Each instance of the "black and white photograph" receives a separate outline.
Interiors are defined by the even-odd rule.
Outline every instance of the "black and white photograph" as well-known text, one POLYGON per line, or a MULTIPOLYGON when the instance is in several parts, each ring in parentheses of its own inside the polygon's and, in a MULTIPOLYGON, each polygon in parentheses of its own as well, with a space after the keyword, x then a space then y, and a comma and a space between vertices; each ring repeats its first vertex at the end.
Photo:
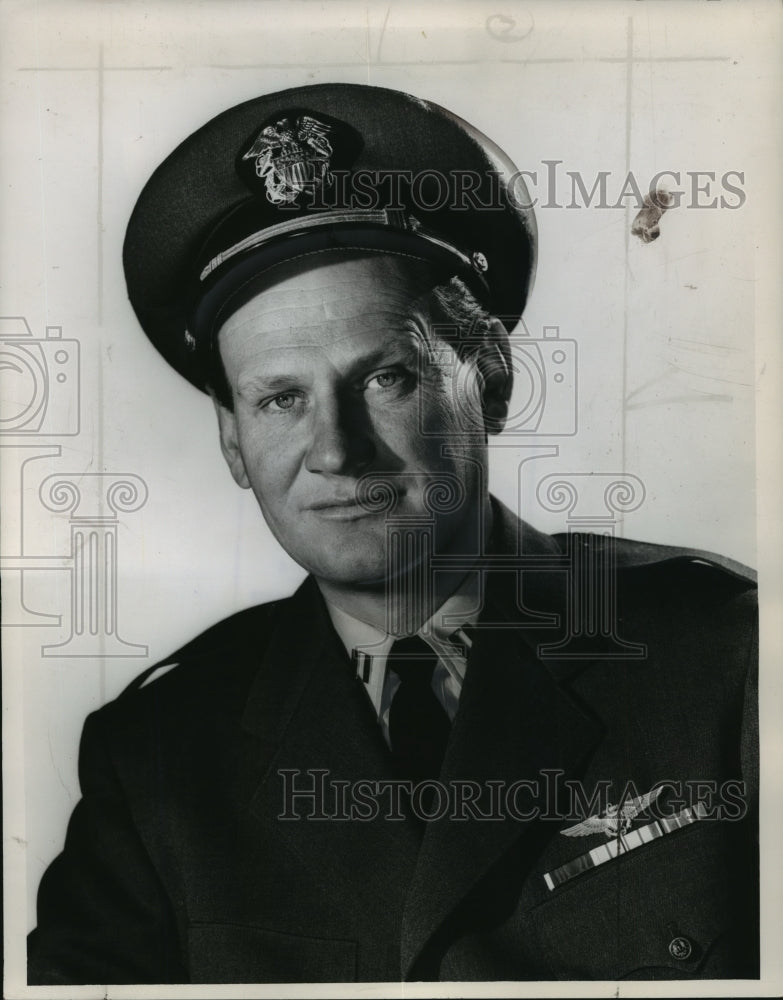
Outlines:
POLYGON ((783 13, 779 3, 737 0, 462 2, 267 0, 10 0, 1 6, 0 466, 2 495, 4 993, 6 997, 514 996, 778 996, 783 986, 781 954, 781 575, 781 102, 783 13))

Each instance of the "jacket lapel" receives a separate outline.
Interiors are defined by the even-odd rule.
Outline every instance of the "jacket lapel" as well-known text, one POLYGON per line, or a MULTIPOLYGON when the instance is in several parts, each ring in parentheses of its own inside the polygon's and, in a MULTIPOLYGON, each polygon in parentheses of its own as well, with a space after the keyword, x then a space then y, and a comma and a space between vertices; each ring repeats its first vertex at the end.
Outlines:
MULTIPOLYGON (((600 727, 570 698, 561 681, 580 667, 572 662, 563 669, 547 665, 536 657, 537 643, 553 639, 552 627, 529 610, 561 616, 565 606, 566 573, 535 569, 523 574, 522 601, 513 574, 497 572, 488 581, 481 618, 477 629, 441 778, 453 790, 455 781, 475 780, 482 789, 476 803, 479 816, 497 811, 488 781, 505 790, 521 779, 542 782, 541 770, 563 771, 562 777, 577 775, 600 739, 600 727)), ((542 801, 523 787, 513 801, 519 813, 492 820, 468 818, 464 821, 439 820, 428 824, 405 909, 402 945, 403 976, 417 979, 416 962, 429 939, 483 876, 523 837, 538 825, 518 816, 542 801)), ((494 550, 517 555, 519 521, 497 505, 494 550)), ((525 554, 560 556, 550 539, 525 526, 522 541, 525 554)))
MULTIPOLYGON (((397 935, 404 895, 421 839, 408 819, 385 819, 387 798, 382 798, 379 815, 373 819, 279 820, 285 804, 281 771, 300 772, 293 780, 298 788, 313 787, 312 771, 325 771, 324 815, 332 816, 341 809, 332 791, 340 782, 351 788, 359 781, 382 782, 391 778, 390 759, 372 708, 334 629, 315 582, 308 578, 291 601, 272 638, 247 703, 242 724, 248 739, 248 759, 254 761, 249 793, 249 808, 259 834, 287 855, 295 854, 304 880, 311 874, 316 883, 323 882, 325 871, 357 914, 379 913, 381 920, 397 921, 397 935)), ((310 802, 301 798, 297 801, 307 814, 310 802)))

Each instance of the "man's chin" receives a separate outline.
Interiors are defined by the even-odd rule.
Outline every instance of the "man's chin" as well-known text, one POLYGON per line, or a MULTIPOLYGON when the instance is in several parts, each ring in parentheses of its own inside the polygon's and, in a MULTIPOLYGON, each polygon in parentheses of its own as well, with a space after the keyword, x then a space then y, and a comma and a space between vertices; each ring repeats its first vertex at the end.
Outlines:
POLYGON ((313 545, 308 548, 302 547, 299 552, 288 553, 317 580, 343 588, 375 590, 385 587, 389 573, 384 544, 370 547, 371 551, 357 552, 357 547, 348 540, 338 540, 327 548, 323 544, 319 547, 313 545))
POLYGON ((326 560, 314 562, 311 557, 304 566, 316 579, 337 586, 357 589, 376 590, 385 588, 389 575, 385 560, 381 563, 364 563, 360 561, 345 562, 327 561, 326 560))

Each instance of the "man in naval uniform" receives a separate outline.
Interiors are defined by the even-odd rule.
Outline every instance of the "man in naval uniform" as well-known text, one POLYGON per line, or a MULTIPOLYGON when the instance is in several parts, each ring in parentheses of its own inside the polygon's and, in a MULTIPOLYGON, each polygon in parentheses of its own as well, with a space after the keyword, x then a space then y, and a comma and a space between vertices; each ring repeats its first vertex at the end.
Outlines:
POLYGON ((86 720, 80 754, 81 800, 73 812, 63 850, 42 879, 28 959, 31 984, 757 977, 755 587, 745 570, 706 554, 627 541, 539 533, 489 495, 486 440, 503 429, 515 370, 508 339, 524 307, 535 266, 536 224, 519 174, 502 151, 464 121, 438 106, 393 91, 344 84, 307 87, 251 100, 216 117, 179 146, 148 180, 128 226, 124 258, 129 295, 142 327, 170 365, 213 398, 224 456, 238 486, 252 489, 272 534, 309 575, 294 596, 245 610, 212 626, 86 720), (602 602, 603 628, 574 636, 574 623, 589 603, 602 602))

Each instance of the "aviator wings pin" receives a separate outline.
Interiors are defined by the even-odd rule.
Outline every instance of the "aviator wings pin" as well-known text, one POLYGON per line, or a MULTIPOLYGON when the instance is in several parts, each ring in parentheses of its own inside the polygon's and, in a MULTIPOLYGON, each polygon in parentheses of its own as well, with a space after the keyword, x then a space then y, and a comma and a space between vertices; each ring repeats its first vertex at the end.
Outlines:
POLYGON ((663 816, 631 831, 629 827, 633 820, 651 804, 662 791, 659 787, 646 794, 630 800, 622 806, 610 806, 603 816, 595 815, 576 825, 561 831, 566 836, 584 836, 603 832, 609 839, 586 853, 543 875, 548 890, 552 891, 571 879, 620 856, 705 818, 706 810, 702 802, 669 816, 663 816))
POLYGON ((645 794, 629 800, 621 805, 609 805, 603 816, 593 815, 580 823, 560 831, 563 835, 571 837, 586 836, 603 832, 609 839, 628 832, 632 822, 636 817, 650 806, 662 791, 662 786, 645 794))

